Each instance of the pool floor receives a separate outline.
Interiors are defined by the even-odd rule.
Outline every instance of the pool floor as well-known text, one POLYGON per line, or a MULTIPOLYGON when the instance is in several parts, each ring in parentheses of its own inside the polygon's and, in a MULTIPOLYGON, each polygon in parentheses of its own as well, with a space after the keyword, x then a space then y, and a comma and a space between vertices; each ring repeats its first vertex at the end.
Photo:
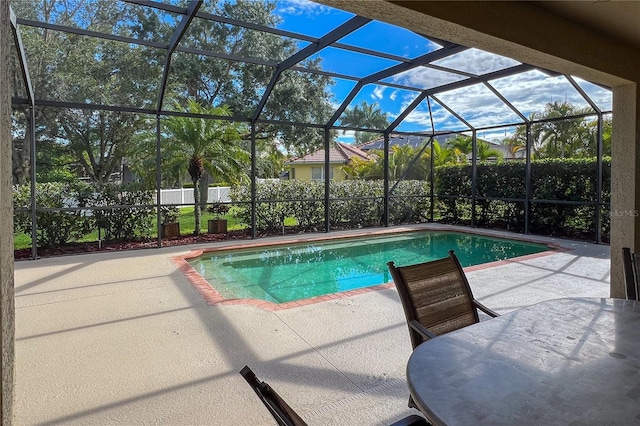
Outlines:
POLYGON ((386 265, 389 260, 400 266, 418 263, 445 257, 450 249, 454 249, 463 267, 487 263, 546 251, 550 248, 545 245, 450 231, 422 231, 378 236, 353 237, 322 241, 230 250, 204 254, 197 258, 189 260, 189 264, 225 299, 258 299, 274 303, 284 303, 324 295, 379 285, 392 281, 386 265))

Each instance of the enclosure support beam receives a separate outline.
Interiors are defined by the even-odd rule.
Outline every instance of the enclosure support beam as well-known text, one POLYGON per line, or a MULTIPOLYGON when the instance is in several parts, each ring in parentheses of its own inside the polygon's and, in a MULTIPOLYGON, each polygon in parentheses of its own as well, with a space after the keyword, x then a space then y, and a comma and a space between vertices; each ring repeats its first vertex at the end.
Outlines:
POLYGON ((531 193, 531 163, 532 145, 531 122, 526 122, 526 135, 525 158, 525 198, 524 205, 525 225, 524 234, 530 234, 530 223, 531 193))
POLYGON ((157 108, 158 114, 162 109, 168 77, 172 56, 180 41, 189 27, 191 22, 194 18, 202 3, 201 1, 191 1, 188 5, 186 14, 182 19, 173 34, 167 49, 167 55, 160 87, 160 91, 157 108))
POLYGON ((256 217, 256 210, 257 206, 256 197, 256 172, 257 166, 256 151, 256 128, 255 121, 251 121, 250 128, 251 126, 251 196, 251 238, 255 239, 257 235, 256 228, 257 228, 256 217))
POLYGON ((427 93, 421 93, 414 99, 408 107, 404 109, 404 111, 384 130, 390 133, 398 126, 399 126, 402 121, 413 111, 418 107, 427 96, 427 93))
POLYGON ((476 227, 476 215, 477 193, 477 133, 475 129, 472 132, 472 165, 471 188, 471 227, 476 227))
POLYGON ((457 119, 468 127, 469 129, 473 129, 473 126, 461 116, 447 105, 447 104, 437 97, 435 95, 431 95, 430 98, 431 98, 437 102, 440 106, 446 110, 451 114, 457 119))
POLYGON ((38 258, 37 249, 37 218, 36 211, 37 207, 35 193, 36 195, 36 155, 35 132, 35 109, 32 105, 29 109, 30 119, 30 138, 29 143, 31 148, 30 153, 30 217, 32 226, 31 233, 31 256, 34 261, 38 258))
POLYGON ((435 184, 434 161, 434 147, 432 142, 430 145, 430 168, 429 177, 430 183, 429 181, 430 187, 430 210, 429 212, 430 222, 434 223, 434 215, 435 193, 435 184))
POLYGON ((384 210, 383 217, 383 223, 385 227, 388 227, 390 223, 389 212, 390 197, 389 186, 389 133, 385 132, 383 136, 384 140, 383 146, 384 152, 383 162, 384 196, 383 206, 384 210))
POLYGON ((602 219, 601 215, 602 211, 603 165, 602 159, 603 151, 602 130, 603 132, 603 116, 602 111, 586 92, 575 80, 572 76, 566 75, 564 76, 571 84, 589 104, 590 106, 597 114, 596 155, 597 166, 596 185, 596 205, 594 211, 594 222, 596 227, 595 232, 595 243, 602 243, 602 219))
POLYGON ((324 148, 325 152, 324 165, 324 191, 325 213, 325 233, 330 232, 330 151, 330 128, 325 126, 324 133, 324 148))
POLYGON ((370 75, 358 81, 326 124, 332 126, 338 119, 358 93, 365 85, 373 83, 398 73, 404 72, 430 62, 450 56, 468 49, 467 47, 450 43, 441 49, 431 52, 416 58, 409 62, 402 63, 388 68, 370 75))
POLYGON ((157 246, 158 248, 162 247, 162 214, 161 193, 162 181, 161 158, 161 146, 160 123, 160 117, 158 114, 156 117, 156 210, 157 224, 156 222, 157 232, 157 246))
POLYGON ((33 108, 34 105, 35 97, 26 58, 26 55, 19 28, 17 22, 17 18, 10 7, 10 19, 14 42, 18 56, 18 61, 21 68, 22 76, 30 103, 33 108))
POLYGON ((603 203, 602 199, 603 183, 603 115, 600 111, 598 114, 597 133, 597 161, 597 179, 596 183, 597 187, 596 192, 595 224, 596 225, 595 242, 598 244, 602 243, 602 211, 603 203))
POLYGON ((260 115, 275 85, 283 72, 335 42, 340 39, 363 26, 371 21, 371 19, 359 16, 355 16, 348 21, 331 31, 314 43, 302 49, 279 64, 274 72, 270 81, 252 116, 252 120, 256 120, 260 115))

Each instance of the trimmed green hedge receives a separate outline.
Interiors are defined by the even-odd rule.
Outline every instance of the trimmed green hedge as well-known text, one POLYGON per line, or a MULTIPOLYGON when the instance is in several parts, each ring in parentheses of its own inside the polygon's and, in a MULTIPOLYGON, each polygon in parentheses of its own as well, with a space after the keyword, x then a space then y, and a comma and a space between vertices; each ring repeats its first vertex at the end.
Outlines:
MULTIPOLYGON (((298 232, 324 230, 324 182, 308 182, 297 180, 288 181, 264 181, 256 184, 256 228, 257 232, 274 233, 282 232, 285 218, 292 217, 296 219, 298 232)), ((381 180, 350 180, 330 183, 330 225, 332 229, 343 229, 378 226, 382 224, 384 206, 383 202, 384 184, 381 180)), ((403 181, 394 189, 390 204, 390 220, 393 224, 425 222, 429 206, 429 184, 421 181, 403 181)), ((238 216, 243 223, 250 223, 251 219, 250 192, 248 187, 237 187, 232 189, 230 196, 233 202, 238 204, 238 216)))
MULTIPOLYGON (((529 229, 533 234, 558 235, 592 240, 595 236, 595 205, 574 205, 562 203, 568 201, 596 203, 597 199, 597 163, 595 159, 547 159, 531 161, 531 210, 529 216, 529 229)), ((525 227, 525 187, 526 165, 524 161, 511 161, 497 164, 482 163, 477 165, 476 212, 476 225, 482 227, 499 227, 523 233, 525 227), (506 198, 511 200, 505 201, 493 200, 493 198, 506 198)), ((472 170, 471 165, 438 166, 436 174, 437 211, 441 220, 451 223, 471 224, 472 170)), ((604 158, 603 163, 603 182, 602 203, 610 203, 610 158, 604 158)), ((609 216, 604 208, 602 214, 603 239, 609 239, 609 216)))
POLYGON ((93 210, 92 218, 96 227, 103 232, 102 238, 106 241, 122 241, 129 240, 139 237, 148 237, 152 232, 156 219, 156 209, 153 205, 155 201, 155 191, 151 191, 136 183, 129 183, 124 185, 106 184, 95 188, 88 205, 96 207, 101 206, 108 207, 118 205, 130 206, 126 207, 93 210))
MULTIPOLYGON (((61 246, 71 241, 75 241, 90 231, 91 225, 85 211, 79 210, 71 211, 40 211, 36 213, 37 226, 36 231, 38 247, 50 247, 61 246)), ((69 183, 57 182, 37 184, 35 198, 37 207, 41 209, 60 209, 72 207, 77 199, 78 207, 84 207, 91 192, 91 186, 82 182, 69 183)), ((31 190, 29 185, 15 186, 13 191, 14 209, 14 232, 31 234, 32 230, 30 207, 30 196, 31 190)))
MULTIPOLYGON (((39 183, 36 187, 38 247, 60 246, 77 240, 98 227, 107 242, 147 236, 152 232, 155 221, 154 192, 135 184, 94 186, 86 183, 39 183), (79 210, 59 210, 76 206, 79 210), (122 208, 108 208, 116 205, 128 205, 122 208), (105 207, 91 210, 82 207, 105 207)), ((550 159, 531 162, 531 209, 529 215, 529 229, 532 233, 586 239, 595 238, 595 205, 570 205, 566 201, 595 203, 597 199, 597 163, 595 159, 550 159)), ((256 231, 266 233, 283 233, 285 219, 294 217, 297 223, 295 230, 300 232, 324 230, 324 182, 286 181, 275 180, 257 183, 256 231)), ((511 161, 497 164, 483 163, 477 165, 475 224, 481 227, 495 227, 520 232, 525 231, 525 161, 511 161)), ((382 180, 349 180, 330 183, 330 225, 332 229, 343 229, 380 226, 383 222, 383 202, 384 184, 382 180)), ((472 165, 438 166, 436 173, 434 219, 443 222, 470 225, 472 220, 472 165)), ((426 222, 431 207, 429 182, 411 180, 401 182, 391 191, 389 209, 391 225, 426 222)), ((30 187, 26 185, 14 188, 14 228, 16 233, 31 233, 29 202, 30 187)), ((231 199, 236 204, 238 221, 251 224, 250 186, 242 186, 231 189, 231 199)), ((603 159, 603 203, 610 203, 610 158, 603 159)), ((610 219, 608 208, 602 207, 602 239, 608 241, 610 219)))
MULTIPOLYGON (((98 227, 103 233, 102 238, 106 241, 118 241, 129 240, 150 235, 156 215, 154 206, 134 207, 138 205, 153 204, 155 200, 155 192, 144 188, 137 184, 126 184, 122 185, 110 184, 99 186, 81 182, 37 183, 35 196, 37 209, 36 216, 37 226, 36 231, 38 248, 62 246, 77 241, 98 227), (108 207, 117 205, 126 205, 130 207, 95 209, 86 209, 86 207, 108 207)), ((14 186, 14 232, 30 234, 32 230, 30 211, 30 185, 14 186)))

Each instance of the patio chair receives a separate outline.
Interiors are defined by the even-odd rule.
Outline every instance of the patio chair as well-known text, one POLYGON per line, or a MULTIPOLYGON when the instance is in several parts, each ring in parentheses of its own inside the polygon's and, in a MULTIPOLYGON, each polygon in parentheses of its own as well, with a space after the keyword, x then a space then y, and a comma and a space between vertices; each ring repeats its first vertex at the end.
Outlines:
POLYGON ((260 381, 250 367, 246 366, 239 372, 254 390, 260 399, 270 412, 279 426, 308 426, 295 411, 264 381, 260 381))
POLYGON ((414 349, 426 340, 469 325, 479 322, 478 309, 493 318, 499 315, 474 299, 470 286, 462 268, 453 250, 449 250, 449 257, 423 263, 400 267, 395 266, 393 261, 387 263, 401 300, 409 329, 412 345, 414 349))
MULTIPOLYGON (((250 367, 246 366, 239 372, 245 379, 256 393, 260 399, 270 412, 279 426, 308 426, 295 411, 264 381, 260 381, 253 372, 250 367)), ((416 415, 411 415, 393 423, 391 426, 418 426, 431 424, 421 417, 416 415)))
POLYGON ((626 287, 626 299, 631 300, 640 300, 640 289, 638 281, 638 275, 636 259, 636 255, 627 247, 622 247, 623 259, 623 268, 626 287))
MULTIPOLYGON (((449 250, 449 257, 412 265, 397 267, 392 260, 387 264, 396 287, 404 310, 413 349, 425 341, 436 336, 479 322, 478 308, 491 317, 497 317, 498 314, 474 299, 470 286, 462 268, 453 250, 449 250)), ((408 407, 418 408, 410 396, 408 407)))

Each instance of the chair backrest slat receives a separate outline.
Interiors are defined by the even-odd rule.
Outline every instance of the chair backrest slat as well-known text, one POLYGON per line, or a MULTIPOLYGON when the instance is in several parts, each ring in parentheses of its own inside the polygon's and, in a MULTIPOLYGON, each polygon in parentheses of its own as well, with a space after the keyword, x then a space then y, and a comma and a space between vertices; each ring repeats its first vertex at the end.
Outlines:
MULTIPOLYGON (((389 261, 389 268, 399 293, 408 322, 415 320, 436 335, 440 335, 479 322, 478 314, 473 303, 473 298, 469 284, 458 260, 453 251, 449 251, 449 256, 445 258, 413 265, 397 267, 389 261)), ((411 341, 414 348, 424 341, 424 337, 410 328, 411 341)))

